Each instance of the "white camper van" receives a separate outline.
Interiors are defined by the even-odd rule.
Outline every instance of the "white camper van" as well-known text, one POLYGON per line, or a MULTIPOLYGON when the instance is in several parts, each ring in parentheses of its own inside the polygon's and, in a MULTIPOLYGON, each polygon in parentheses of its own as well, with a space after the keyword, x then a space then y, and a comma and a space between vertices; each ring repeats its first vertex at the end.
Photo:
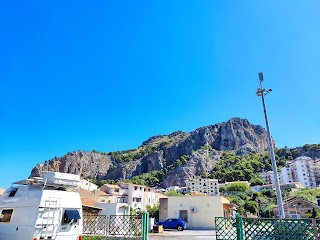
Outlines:
POLYGON ((0 197, 0 240, 39 240, 43 239, 64 240, 82 240, 82 205, 78 189, 80 177, 77 175, 62 173, 51 172, 44 174, 44 178, 36 177, 16 182, 0 197))

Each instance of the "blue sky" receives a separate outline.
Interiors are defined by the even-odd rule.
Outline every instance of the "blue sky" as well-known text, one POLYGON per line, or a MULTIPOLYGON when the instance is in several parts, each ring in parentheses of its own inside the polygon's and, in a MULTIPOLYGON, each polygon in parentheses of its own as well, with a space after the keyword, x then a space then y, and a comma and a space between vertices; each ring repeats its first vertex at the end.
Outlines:
POLYGON ((320 143, 320 101, 319 94, 320 84, 318 71, 320 64, 320 2, 316 0, 304 1, 189 1, 185 0, 169 1, 76 1, 8 1, 0 4, 0 160, 1 164, 0 187, 9 187, 11 182, 28 177, 34 165, 75 150, 87 150, 112 151, 135 148, 152 135, 167 134, 177 130, 190 131, 202 126, 223 122, 233 117, 247 118, 251 123, 265 126, 261 101, 255 94, 258 84, 258 72, 263 70, 265 78, 264 87, 274 89, 266 98, 272 135, 279 147, 294 147, 309 143, 320 143))

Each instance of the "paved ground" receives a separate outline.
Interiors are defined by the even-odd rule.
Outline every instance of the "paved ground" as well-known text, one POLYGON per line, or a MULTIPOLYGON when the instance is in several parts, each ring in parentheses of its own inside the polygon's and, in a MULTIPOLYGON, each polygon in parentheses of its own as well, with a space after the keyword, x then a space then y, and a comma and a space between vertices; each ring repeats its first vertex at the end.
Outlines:
POLYGON ((184 239, 182 240, 202 239, 215 239, 215 231, 213 230, 186 230, 182 231, 172 230, 166 230, 162 233, 150 233, 149 236, 149 240, 169 239, 172 240, 174 239, 179 240, 184 239))

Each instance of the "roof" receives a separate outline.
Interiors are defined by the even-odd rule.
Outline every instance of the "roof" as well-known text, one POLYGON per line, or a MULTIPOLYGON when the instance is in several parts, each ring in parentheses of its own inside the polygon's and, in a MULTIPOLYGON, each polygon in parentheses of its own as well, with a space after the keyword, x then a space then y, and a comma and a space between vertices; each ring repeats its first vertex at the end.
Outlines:
POLYGON ((88 198, 81 198, 82 206, 91 208, 100 209, 98 210, 103 210, 103 208, 98 207, 94 206, 95 203, 99 203, 98 202, 92 199, 88 198))
POLYGON ((109 196, 113 194, 104 193, 106 192, 99 190, 98 190, 99 197, 100 196, 109 196))
POLYGON ((157 199, 164 198, 169 198, 163 194, 159 193, 156 192, 155 194, 155 198, 159 198, 157 199))
POLYGON ((103 185, 108 187, 109 188, 119 189, 121 188, 117 185, 109 184, 103 184, 103 185))
MULTIPOLYGON (((314 207, 318 210, 320 209, 320 206, 319 206, 316 204, 312 202, 307 200, 300 197, 294 196, 295 197, 291 197, 287 199, 283 202, 283 206, 285 206, 296 200, 303 201, 308 203, 314 207)), ((275 206, 274 209, 277 209, 278 207, 279 206, 275 206)))

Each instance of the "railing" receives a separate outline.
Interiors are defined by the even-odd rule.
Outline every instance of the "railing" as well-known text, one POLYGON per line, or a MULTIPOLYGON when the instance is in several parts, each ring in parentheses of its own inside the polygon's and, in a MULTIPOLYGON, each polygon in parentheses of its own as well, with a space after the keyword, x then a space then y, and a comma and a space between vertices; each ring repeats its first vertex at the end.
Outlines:
POLYGON ((235 219, 219 217, 215 218, 216 230, 216 240, 318 240, 319 238, 320 221, 313 219, 273 219, 251 218, 242 218, 238 215, 235 219))
POLYGON ((102 215, 83 215, 83 235, 92 236, 108 236, 108 239, 113 237, 117 238, 121 237, 122 238, 138 238, 144 240, 148 240, 148 231, 149 213, 144 213, 140 215, 114 215, 108 216, 102 215))

